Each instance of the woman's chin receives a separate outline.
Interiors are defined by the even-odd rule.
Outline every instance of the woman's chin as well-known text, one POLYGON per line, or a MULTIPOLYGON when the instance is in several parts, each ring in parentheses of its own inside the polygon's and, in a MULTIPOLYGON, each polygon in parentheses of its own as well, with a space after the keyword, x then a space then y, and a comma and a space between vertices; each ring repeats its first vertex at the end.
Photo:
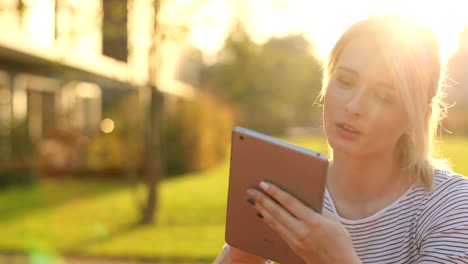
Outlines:
POLYGON ((329 144, 330 146, 333 150, 334 155, 341 153, 347 155, 360 156, 364 155, 366 151, 361 145, 356 142, 352 142, 340 139, 329 139, 329 144))

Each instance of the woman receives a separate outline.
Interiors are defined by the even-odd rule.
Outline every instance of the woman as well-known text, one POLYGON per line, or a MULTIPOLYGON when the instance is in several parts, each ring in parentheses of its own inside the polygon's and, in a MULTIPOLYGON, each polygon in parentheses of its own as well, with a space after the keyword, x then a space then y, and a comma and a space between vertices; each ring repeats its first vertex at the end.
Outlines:
MULTIPOLYGON (((468 180, 447 170, 444 162, 433 157, 433 140, 444 111, 441 89, 442 79, 437 38, 427 29, 396 16, 370 18, 354 25, 345 32, 336 44, 330 55, 325 68, 322 89, 324 128, 333 156, 329 169, 322 214, 317 213, 271 183, 261 183, 259 187, 263 192, 252 188, 246 192, 255 202, 254 207, 263 216, 263 220, 288 243, 293 250, 308 263, 468 263, 468 180), (265 193, 276 199, 279 203, 273 202, 265 193)), ((266 260, 227 245, 214 263, 262 263, 266 260)))

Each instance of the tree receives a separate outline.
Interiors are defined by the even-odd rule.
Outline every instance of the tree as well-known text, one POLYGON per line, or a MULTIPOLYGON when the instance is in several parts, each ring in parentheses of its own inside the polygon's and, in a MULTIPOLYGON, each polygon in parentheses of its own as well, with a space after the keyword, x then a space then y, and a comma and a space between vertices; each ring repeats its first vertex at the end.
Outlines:
POLYGON ((468 26, 467 24, 459 34, 459 47, 455 54, 448 60, 447 71, 448 77, 446 90, 448 102, 451 106, 449 109, 449 113, 447 118, 444 122, 444 126, 450 131, 456 134, 463 135, 468 135, 468 94, 466 90, 468 87, 468 77, 466 67, 468 60, 468 26))
POLYGON ((282 38, 272 38, 263 45, 259 45, 253 42, 242 25, 238 24, 227 39, 223 50, 220 54, 220 61, 204 69, 202 81, 202 86, 206 89, 214 91, 217 95, 223 97, 234 105, 238 111, 238 122, 251 128, 271 133, 283 133, 288 127, 298 125, 308 125, 318 122, 320 110, 314 104, 321 86, 321 64, 310 52, 310 45, 302 35, 287 36, 282 38))
MULTIPOLYGON (((154 13, 152 41, 148 56, 149 60, 149 65, 148 69, 150 78, 149 88, 149 101, 147 102, 146 113, 147 124, 145 129, 146 155, 146 191, 146 200, 140 204, 141 217, 140 224, 151 224, 154 220, 155 213, 157 212, 158 200, 158 188, 159 182, 165 173, 164 163, 165 164, 162 148, 162 128, 164 120, 164 106, 165 96, 156 88, 158 67, 163 63, 163 57, 159 49, 164 41, 168 39, 184 41, 188 31, 186 24, 173 24, 166 21, 161 21, 160 16, 164 1, 162 0, 153 0, 154 13)), ((182 11, 188 14, 201 7, 204 1, 197 1, 193 4, 182 11)))
POLYGON ((149 100, 145 114, 148 121, 145 127, 145 142, 147 142, 146 149, 146 181, 146 202, 141 204, 140 207, 141 216, 140 221, 141 224, 150 224, 153 222, 155 213, 157 210, 158 199, 157 192, 158 184, 163 172, 162 165, 162 159, 160 147, 160 120, 162 110, 161 105, 163 103, 161 95, 157 93, 155 85, 156 81, 155 79, 150 79, 156 77, 156 69, 157 63, 153 60, 158 59, 157 52, 157 48, 161 41, 158 17, 161 5, 161 0, 154 0, 154 14, 153 35, 148 57, 150 61, 148 69, 150 78, 149 95, 149 100))

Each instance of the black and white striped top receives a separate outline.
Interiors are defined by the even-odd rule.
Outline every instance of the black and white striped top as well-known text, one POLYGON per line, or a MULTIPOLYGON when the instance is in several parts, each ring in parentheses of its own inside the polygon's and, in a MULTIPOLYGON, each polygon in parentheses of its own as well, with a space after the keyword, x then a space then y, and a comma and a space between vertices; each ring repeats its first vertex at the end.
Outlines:
POLYGON ((337 214, 330 194, 326 191, 324 201, 324 209, 334 213, 350 234, 356 251, 363 263, 468 263, 468 179, 445 171, 437 170, 435 174, 435 188, 431 191, 427 191, 421 186, 413 186, 402 196, 390 205, 375 214, 364 219, 350 220, 342 218, 337 214))

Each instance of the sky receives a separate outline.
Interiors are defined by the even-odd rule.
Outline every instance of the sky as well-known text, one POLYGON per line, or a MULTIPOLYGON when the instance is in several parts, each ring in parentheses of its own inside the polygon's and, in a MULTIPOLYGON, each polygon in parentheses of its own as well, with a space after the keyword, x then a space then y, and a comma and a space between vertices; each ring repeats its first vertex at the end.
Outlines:
POLYGON ((242 20, 253 40, 259 43, 264 43, 270 36, 282 36, 295 33, 303 33, 315 45, 314 53, 320 58, 325 58, 338 38, 350 25, 371 15, 399 13, 411 19, 427 24, 438 35, 441 46, 441 57, 446 59, 455 52, 458 47, 458 35, 463 26, 468 24, 468 0, 447 0, 441 1, 413 0, 289 0, 173 0, 167 16, 172 19, 178 17, 190 26, 190 41, 208 56, 214 56, 222 47, 224 40, 236 18, 242 20), (189 10, 186 14, 176 14, 181 10, 189 10))

